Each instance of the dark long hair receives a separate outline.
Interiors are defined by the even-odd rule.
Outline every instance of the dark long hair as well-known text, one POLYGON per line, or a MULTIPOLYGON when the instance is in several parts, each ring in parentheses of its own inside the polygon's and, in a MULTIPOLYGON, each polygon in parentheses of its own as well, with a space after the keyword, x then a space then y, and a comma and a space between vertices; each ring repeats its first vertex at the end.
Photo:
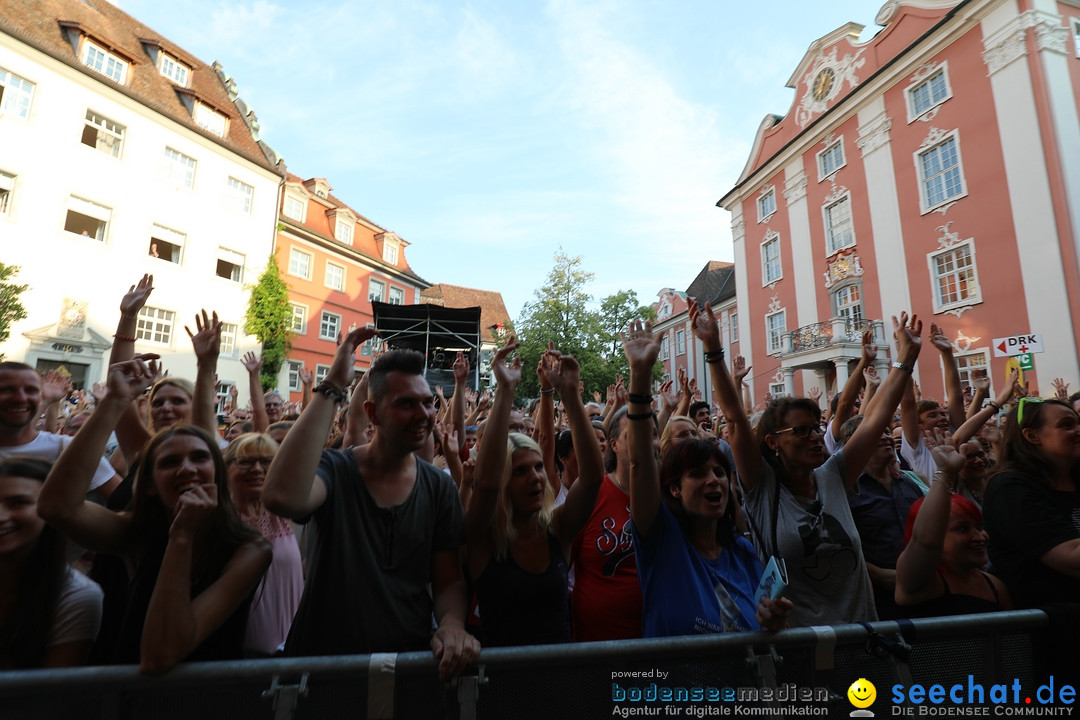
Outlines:
POLYGON ((215 483, 217 487, 217 507, 211 527, 211 536, 203 558, 214 557, 213 549, 222 544, 235 548, 259 537, 258 533, 245 524, 241 519, 231 499, 224 460, 218 444, 214 438, 201 428, 189 425, 177 425, 159 432, 150 439, 143 450, 131 504, 132 519, 130 543, 134 560, 138 564, 149 554, 166 546, 172 520, 169 511, 157 496, 149 492, 154 486, 154 470, 157 454, 163 442, 178 436, 193 436, 203 441, 211 453, 215 469, 215 483))
POLYGON ((1049 399, 1039 402, 1024 402, 1024 420, 1022 426, 1018 422, 1020 402, 1009 413, 1002 428, 1002 434, 998 444, 997 453, 998 465, 993 475, 1006 472, 1016 472, 1048 485, 1053 472, 1052 466, 1043 456, 1038 447, 1030 443, 1023 435, 1023 430, 1029 429, 1038 430, 1046 423, 1046 409, 1051 406, 1059 406, 1075 413, 1070 403, 1055 399, 1049 399))
MULTIPOLYGON (((32 552, 20 566, 17 581, 17 597, 11 615, 0 628, 0 668, 22 669, 39 667, 47 649, 47 643, 53 628, 57 602, 69 571, 66 560, 66 539, 60 532, 46 523, 32 552)), ((21 477, 44 483, 52 464, 41 459, 13 457, 0 461, 0 477, 21 477)))
POLYGON ((807 398, 798 398, 785 397, 772 400, 763 412, 756 430, 756 435, 763 460, 771 466, 778 480, 787 485, 790 481, 790 477, 781 460, 766 442, 766 436, 775 434, 779 430, 783 429, 784 419, 789 412, 797 410, 805 411, 812 414, 816 422, 820 422, 821 410, 815 402, 807 398))
POLYGON ((729 479, 728 500, 724 513, 717 523, 717 539, 722 547, 735 548, 735 505, 737 501, 732 476, 732 470, 726 458, 715 443, 708 440, 691 438, 671 446, 661 460, 660 473, 660 493, 663 501, 678 520, 685 533, 688 529, 689 517, 681 501, 672 494, 672 487, 678 487, 684 474, 712 459, 723 468, 729 479))

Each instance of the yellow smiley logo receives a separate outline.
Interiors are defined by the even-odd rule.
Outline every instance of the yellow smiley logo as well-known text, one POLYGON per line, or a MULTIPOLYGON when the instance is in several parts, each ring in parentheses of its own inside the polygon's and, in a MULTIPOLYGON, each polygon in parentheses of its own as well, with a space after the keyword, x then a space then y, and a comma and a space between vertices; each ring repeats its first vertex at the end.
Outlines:
POLYGON ((858 678, 849 688, 847 694, 849 700, 854 707, 862 709, 870 707, 874 702, 876 698, 876 689, 874 685, 864 678, 858 678))

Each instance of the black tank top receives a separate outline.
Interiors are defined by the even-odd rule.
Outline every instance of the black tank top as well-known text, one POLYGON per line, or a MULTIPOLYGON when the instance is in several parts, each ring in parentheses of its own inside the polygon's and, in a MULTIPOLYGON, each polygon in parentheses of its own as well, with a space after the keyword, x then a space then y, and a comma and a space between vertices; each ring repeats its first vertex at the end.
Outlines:
POLYGON ((476 583, 482 630, 481 635, 483 647, 565 643, 570 641, 571 635, 567 564, 560 544, 552 533, 548 531, 547 538, 551 560, 547 569, 541 573, 531 573, 518 566, 509 552, 505 559, 499 560, 492 556, 476 583))
POLYGON ((913 618, 947 616, 952 615, 997 612, 1007 610, 1001 604, 996 588, 987 573, 980 571, 980 575, 984 578, 994 597, 993 602, 976 596, 961 594, 953 594, 944 576, 939 573, 944 586, 944 595, 909 606, 900 608, 900 612, 904 617, 913 618))

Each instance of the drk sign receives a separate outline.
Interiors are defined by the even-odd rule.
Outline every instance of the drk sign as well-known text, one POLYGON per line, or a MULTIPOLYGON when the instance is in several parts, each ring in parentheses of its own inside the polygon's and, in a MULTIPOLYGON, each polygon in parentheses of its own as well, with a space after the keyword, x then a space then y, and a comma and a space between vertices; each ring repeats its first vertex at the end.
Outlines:
POLYGON ((993 339, 994 357, 1009 357, 1033 353, 1044 353, 1040 334, 1026 334, 1002 338, 993 339))

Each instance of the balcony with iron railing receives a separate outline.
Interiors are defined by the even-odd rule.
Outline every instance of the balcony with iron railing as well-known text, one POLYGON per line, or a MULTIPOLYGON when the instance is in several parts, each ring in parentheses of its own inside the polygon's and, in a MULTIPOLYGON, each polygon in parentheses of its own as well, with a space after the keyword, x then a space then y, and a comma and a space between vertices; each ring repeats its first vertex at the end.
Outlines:
POLYGON ((822 322, 810 324, 783 335, 784 350, 781 355, 790 355, 838 345, 851 344, 861 346, 863 333, 868 329, 873 330, 874 342, 879 344, 885 342, 883 331, 883 323, 879 321, 838 317, 822 322))
POLYGON ((848 378, 849 364, 858 360, 862 352, 862 336, 867 330, 871 331, 873 342, 879 349, 878 363, 880 372, 885 373, 888 345, 882 321, 835 317, 825 321, 809 324, 782 335, 780 352, 776 353, 787 393, 792 394, 794 390, 793 374, 796 370, 816 371, 824 384, 830 372, 835 372, 835 388, 841 388, 848 378))

